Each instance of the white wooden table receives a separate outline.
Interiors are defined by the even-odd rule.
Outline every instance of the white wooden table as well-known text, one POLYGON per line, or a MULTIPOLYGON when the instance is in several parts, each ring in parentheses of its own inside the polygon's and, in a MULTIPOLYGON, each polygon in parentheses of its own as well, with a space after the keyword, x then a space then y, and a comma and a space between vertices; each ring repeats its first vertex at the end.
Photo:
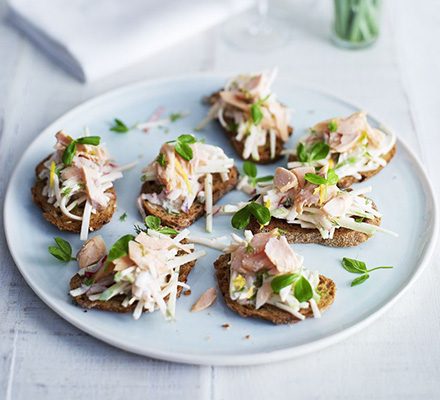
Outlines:
MULTIPOLYGON (((43 304, 26 284, 10 258, 2 229, 0 235, 0 399, 117 399, 121 398, 182 399, 266 399, 270 398, 339 399, 440 399, 440 268, 438 248, 428 269, 405 296, 385 315, 368 328, 348 340, 317 353, 279 364, 239 368, 220 368, 181 365, 158 361, 126 353, 102 343, 71 326, 43 304)), ((162 52, 155 57, 117 75, 90 85, 81 85, 57 67, 24 38, 4 22, 0 22, 0 207, 3 208, 4 195, 11 172, 29 142, 52 120, 84 100, 117 86, 138 80, 198 71, 247 71, 278 65, 282 76, 290 76, 301 82, 320 86, 329 91, 348 97, 380 116, 413 146, 428 170, 435 174, 433 179, 438 195, 440 183, 435 163, 439 159, 440 73, 440 1, 389 0, 386 5, 381 39, 375 47, 365 51, 349 52, 338 49, 329 43, 330 2, 303 0, 288 5, 295 37, 287 48, 265 55, 235 51, 223 42, 219 30, 214 30, 162 52)), ((4 1, 0 1, 0 16, 4 16, 4 1)))

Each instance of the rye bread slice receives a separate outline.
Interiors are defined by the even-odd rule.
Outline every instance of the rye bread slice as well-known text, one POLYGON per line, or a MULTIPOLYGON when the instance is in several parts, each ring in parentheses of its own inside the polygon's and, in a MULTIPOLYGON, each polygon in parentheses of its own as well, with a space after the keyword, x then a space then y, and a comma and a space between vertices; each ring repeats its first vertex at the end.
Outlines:
MULTIPOLYGON (((362 182, 368 179, 377 174, 385 167, 380 166, 376 169, 371 171, 362 172, 360 173, 361 177, 360 179, 356 178, 353 176, 348 176, 341 178, 338 182, 337 186, 342 189, 349 188, 352 184, 362 182)), ((389 163, 396 153, 397 149, 396 143, 390 150, 390 151, 381 157, 388 163, 389 163)), ((291 155, 287 161, 292 162, 297 161, 297 157, 295 155, 291 155)))
MULTIPOLYGON (((102 301, 96 300, 91 302, 85 294, 84 295, 73 297, 74 302, 83 308, 90 309, 96 309, 104 311, 110 311, 120 313, 124 313, 133 312, 137 303, 135 303, 126 307, 122 306, 122 303, 125 298, 125 295, 118 295, 107 301, 102 301)), ((194 266, 195 266, 196 260, 184 264, 180 267, 179 276, 179 281, 186 283, 189 275, 194 266)), ((87 277, 82 277, 77 274, 70 279, 70 290, 78 289, 86 278, 87 277)), ((177 297, 180 297, 183 288, 178 285, 177 292, 177 297)), ((183 255, 183 252, 179 252, 178 255, 183 255)), ((146 310, 142 311, 146 313, 146 310)))
MULTIPOLYGON (((244 317, 252 317, 266 320, 276 324, 290 324, 302 321, 291 314, 272 305, 266 304, 257 310, 253 305, 243 305, 231 299, 229 294, 230 272, 230 254, 223 254, 214 263, 218 285, 227 306, 233 311, 244 317)), ((320 274, 320 279, 318 287, 318 291, 321 296, 318 306, 321 312, 325 311, 334 301, 336 293, 336 285, 332 280, 320 274)), ((313 317, 312 309, 310 307, 307 309, 303 309, 299 312, 307 318, 313 317)))
MULTIPOLYGON (((370 236, 364 233, 341 227, 335 230, 334 235, 332 239, 323 239, 319 231, 316 229, 303 228, 296 224, 290 224, 285 220, 274 218, 273 217, 268 225, 261 227, 259 223, 254 219, 252 219, 247 229, 251 230, 255 234, 261 232, 269 232, 275 229, 280 229, 286 237, 289 243, 306 244, 312 243, 319 244, 331 247, 351 247, 356 246, 368 240, 370 236)), ((381 222, 381 218, 376 218, 372 220, 368 220, 368 223, 379 226, 381 222)))
MULTIPOLYGON (((249 158, 249 159, 258 164, 270 164, 275 162, 285 156, 282 153, 284 149, 284 143, 277 135, 276 140, 275 153, 275 157, 273 158, 270 157, 270 144, 268 140, 264 146, 259 146, 258 151, 260 159, 256 160, 249 158)), ((237 133, 233 131, 227 129, 222 126, 218 120, 217 122, 224 131, 228 137, 234 149, 241 159, 245 160, 242 155, 244 149, 244 145, 243 141, 239 141, 235 138, 237 133)), ((219 93, 217 92, 207 98, 206 102, 211 105, 215 103, 219 97, 219 93)), ((224 117, 226 123, 231 126, 233 125, 233 121, 230 118, 224 117)), ((293 133, 293 129, 290 125, 288 128, 289 134, 289 138, 293 133)))
MULTIPOLYGON (((81 221, 73 220, 62 213, 60 209, 47 202, 47 197, 42 194, 46 181, 38 178, 39 173, 44 169, 44 162, 50 157, 48 157, 38 164, 36 168, 36 181, 34 185, 31 189, 32 197, 35 204, 39 206, 43 213, 43 217, 49 222, 57 227, 59 230, 64 231, 79 233, 81 229, 81 221)), ((95 231, 101 228, 102 226, 110 221, 116 209, 116 203, 117 197, 114 188, 112 187, 105 192, 110 195, 110 199, 106 208, 101 211, 91 215, 89 231, 95 231)), ((82 216, 84 209, 84 205, 80 205, 70 212, 75 215, 82 216)))
MULTIPOLYGON (((181 212, 178 214, 172 214, 166 211, 162 206, 152 204, 146 200, 142 200, 143 209, 147 215, 154 215, 160 218, 163 225, 171 227, 180 230, 184 229, 188 227, 205 214, 204 204, 196 200, 190 208, 188 213, 181 212)), ((214 204, 235 187, 238 181, 239 173, 235 166, 231 168, 229 175, 229 179, 225 181, 222 180, 220 174, 213 174, 213 204, 214 204)), ((144 182, 141 190, 141 194, 146 193, 160 193, 161 189, 161 186, 155 182, 144 182)))

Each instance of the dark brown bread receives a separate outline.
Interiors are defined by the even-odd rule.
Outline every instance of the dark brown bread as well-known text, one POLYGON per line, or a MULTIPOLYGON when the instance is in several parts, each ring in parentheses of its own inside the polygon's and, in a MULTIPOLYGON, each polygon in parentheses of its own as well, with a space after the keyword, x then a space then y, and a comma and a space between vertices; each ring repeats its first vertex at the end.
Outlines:
MULTIPOLYGON (((273 217, 268 225, 261 227, 259 223, 254 219, 252 219, 247 229, 251 230, 255 234, 261 232, 269 232, 275 229, 280 229, 286 237, 289 243, 299 243, 306 244, 311 243, 325 245, 331 247, 351 247, 356 246, 364 242, 370 238, 370 236, 364 233, 344 228, 339 228, 335 230, 334 235, 332 239, 323 239, 320 233, 317 229, 313 229, 303 228, 296 224, 290 224, 285 220, 274 218, 273 217)), ((381 221, 380 217, 372 220, 368 220, 368 223, 379 226, 381 221)))
MULTIPOLYGON (((205 214, 204 204, 196 200, 190 208, 188 213, 170 214, 161 206, 152 204, 146 200, 142 200, 143 209, 147 215, 154 215, 161 218, 162 224, 180 230, 188 227, 205 214)), ((229 178, 226 182, 222 180, 220 174, 213 174, 213 203, 215 203, 235 187, 238 181, 239 174, 237 169, 234 165, 229 172, 229 178)), ((161 189, 160 185, 154 182, 145 182, 142 187, 141 193, 159 193, 161 189)))
MULTIPOLYGON (((73 298, 73 300, 83 308, 124 313, 133 312, 137 303, 135 303, 126 307, 122 306, 122 303, 125 298, 125 295, 118 295, 107 301, 98 301, 100 300, 90 301, 86 295, 82 295, 73 298)), ((196 261, 192 261, 185 264, 180 267, 179 276, 179 281, 186 283, 189 275, 192 269, 195 265, 196 261)), ((70 291, 80 287, 82 283, 86 278, 75 274, 70 281, 70 291)), ((177 292, 177 297, 180 297, 183 288, 178 285, 177 292)), ((180 255, 184 254, 179 252, 180 255)))
MULTIPOLYGON (((280 309, 272 305, 266 304, 257 310, 253 305, 243 305, 231 299, 229 293, 230 271, 230 254, 223 254, 214 262, 218 284, 226 304, 231 310, 243 317, 252 317, 267 320, 275 324, 290 324, 299 322, 300 320, 288 312, 280 309)), ((336 293, 336 285, 332 280, 320 274, 320 281, 318 287, 318 292, 321 297, 318 306, 321 312, 325 311, 334 301, 336 293)), ((299 311, 307 318, 313 317, 313 312, 310 308, 299 311)))
MULTIPOLYGON (((251 160, 258 164, 268 164, 273 163, 277 161, 283 157, 282 151, 284 150, 284 143, 277 135, 276 140, 275 155, 274 159, 270 157, 270 143, 267 139, 265 146, 260 146, 258 150, 260 159, 258 161, 253 159, 251 160)), ((220 126, 225 132, 229 139, 233 147, 240 158, 244 160, 243 155, 244 145, 243 141, 239 141, 235 139, 237 133, 230 130, 226 129, 217 121, 220 126)), ((218 100, 219 96, 218 91, 207 98, 206 101, 207 103, 212 105, 218 100)), ((226 117, 224 117, 225 121, 228 125, 233 126, 233 121, 226 117)), ((290 126, 288 127, 289 135, 290 137, 293 132, 293 128, 290 126)))
MULTIPOLYGON (((376 169, 371 171, 363 172, 360 173, 361 177, 360 179, 356 178, 353 176, 347 176, 340 179, 337 185, 340 189, 349 188, 352 184, 362 182, 370 178, 380 172, 384 167, 381 166, 376 169)), ((395 144, 388 153, 387 153, 382 157, 388 164, 396 153, 397 149, 397 145, 395 144)), ((291 162, 297 161, 296 155, 291 155, 288 161, 291 162)))
MULTIPOLYGON (((36 166, 36 181, 34 185, 31 189, 33 201, 39 206, 43 213, 43 217, 49 222, 57 227, 59 230, 64 231, 79 233, 81 229, 81 221, 73 220, 64 215, 59 208, 57 208, 47 202, 47 197, 42 194, 46 181, 38 178, 39 173, 43 170, 46 159, 36 166)), ((116 209, 116 193, 113 187, 105 192, 110 195, 110 200, 107 206, 104 210, 91 215, 89 231, 95 231, 101 228, 102 226, 110 221, 116 209)), ((71 211, 74 215, 82 216, 84 209, 84 204, 71 211)))

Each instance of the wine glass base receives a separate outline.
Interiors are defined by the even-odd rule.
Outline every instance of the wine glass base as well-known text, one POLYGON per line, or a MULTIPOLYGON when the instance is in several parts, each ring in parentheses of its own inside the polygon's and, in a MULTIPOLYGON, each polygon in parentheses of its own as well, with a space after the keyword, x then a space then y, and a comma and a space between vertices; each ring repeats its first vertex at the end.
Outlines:
POLYGON ((234 18, 223 25, 222 33, 225 40, 231 45, 236 47, 241 50, 259 52, 270 51, 285 46, 289 41, 291 36, 291 32, 290 28, 285 21, 271 16, 267 16, 263 18, 256 15, 245 14, 234 18))

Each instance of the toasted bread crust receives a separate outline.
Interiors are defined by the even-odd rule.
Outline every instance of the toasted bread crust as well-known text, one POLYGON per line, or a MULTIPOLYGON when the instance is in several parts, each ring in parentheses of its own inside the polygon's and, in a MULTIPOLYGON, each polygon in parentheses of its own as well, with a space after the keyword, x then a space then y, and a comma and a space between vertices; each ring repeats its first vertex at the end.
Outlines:
MULTIPOLYGON (((36 181, 31 190, 34 203, 39 206, 43 213, 43 217, 49 222, 57 227, 59 230, 64 231, 79 233, 81 229, 81 221, 73 220, 64 215, 59 208, 57 208, 47 202, 47 197, 42 194, 43 189, 46 183, 45 180, 38 179, 38 176, 44 167, 44 163, 48 158, 48 157, 38 164, 36 168, 36 181)), ((114 188, 112 187, 105 192, 111 195, 107 207, 101 211, 91 215, 89 231, 95 231, 101 228, 102 226, 110 221, 116 209, 116 203, 117 197, 114 188)), ((82 216, 84 208, 84 204, 71 211, 74 215, 82 216)))
MULTIPOLYGON (((86 294, 72 298, 76 303, 83 308, 90 309, 96 309, 104 311, 110 311, 120 313, 124 313, 133 312, 137 303, 125 307, 121 305, 125 297, 124 295, 118 295, 107 301, 98 301, 100 300, 93 301, 89 300, 86 294)), ((179 273, 179 281, 186 283, 189 275, 196 262, 195 260, 181 266, 179 273)), ((71 278, 70 285, 70 291, 80 287, 82 283, 86 278, 76 274, 71 278)), ((183 288, 178 285, 177 292, 177 297, 180 297, 183 288)), ((146 310, 142 311, 146 313, 146 310)))
MULTIPOLYGON (((191 207, 188 213, 170 214, 161 206, 152 204, 146 200, 142 200, 143 209, 147 215, 154 215, 161 218, 162 224, 179 230, 186 228, 194 223, 194 222, 205 214, 204 204, 196 200, 191 207)), ((239 174, 237 169, 234 165, 230 171, 228 180, 223 182, 221 178, 220 174, 213 174, 213 203, 215 203, 235 187, 238 181, 239 174)), ((145 182, 142 187, 141 193, 159 193, 161 189, 157 183, 153 182, 145 182)))
MULTIPOLYGON (((381 166, 376 169, 371 171, 361 172, 360 174, 362 178, 358 179, 353 176, 347 176, 340 179, 337 185, 340 189, 348 188, 355 183, 362 182, 372 177, 380 172, 384 168, 385 167, 381 166)), ((388 153, 381 157, 388 163, 393 158, 396 153, 397 149, 397 145, 395 144, 388 153)), ((288 160, 290 162, 298 161, 295 155, 291 155, 288 160)))
MULTIPOLYGON (((351 247, 356 246, 368 240, 370 236, 364 233, 344 228, 339 228, 335 230, 334 235, 332 239, 323 239, 320 233, 317 229, 311 229, 303 228, 296 224, 290 224, 285 220, 274 218, 272 218, 269 224, 261 228, 258 222, 253 218, 247 229, 249 229, 255 234, 261 232, 269 232, 277 228, 282 230, 289 243, 308 244, 310 243, 319 244, 331 247, 351 247)), ((378 226, 380 225, 381 219, 376 217, 374 220, 368 220, 370 224, 378 226)))
MULTIPOLYGON (((277 136, 276 138, 275 157, 270 159, 270 144, 267 140, 265 145, 258 148, 258 151, 260 159, 255 161, 252 157, 248 159, 258 164, 269 164, 273 163, 277 161, 283 157, 282 151, 284 150, 284 141, 277 136)), ((235 139, 236 135, 236 132, 231 131, 223 127, 217 119, 217 121, 220 127, 224 130, 237 154, 238 154, 241 159, 245 160, 242 155, 244 148, 244 143, 235 139)), ((206 99, 207 103, 212 105, 218 100, 219 96, 219 92, 214 93, 206 99)), ((288 128, 290 137, 293 133, 293 129, 290 125, 288 128)), ((229 124, 234 122, 226 117, 225 116, 225 121, 229 124)))
MULTIPOLYGON (((266 320, 276 324, 292 324, 302 321, 291 314, 272 305, 266 304, 257 310, 253 305, 242 305, 231 299, 229 293, 230 271, 230 254, 223 254, 214 263, 218 285, 225 301, 226 305, 233 311, 244 317, 252 317, 266 320)), ((320 281, 318 287, 318 291, 321 296, 318 306, 321 312, 325 311, 334 301, 336 293, 336 285, 332 280, 320 274, 320 281)), ((299 310, 306 318, 314 317, 311 308, 299 310)))

